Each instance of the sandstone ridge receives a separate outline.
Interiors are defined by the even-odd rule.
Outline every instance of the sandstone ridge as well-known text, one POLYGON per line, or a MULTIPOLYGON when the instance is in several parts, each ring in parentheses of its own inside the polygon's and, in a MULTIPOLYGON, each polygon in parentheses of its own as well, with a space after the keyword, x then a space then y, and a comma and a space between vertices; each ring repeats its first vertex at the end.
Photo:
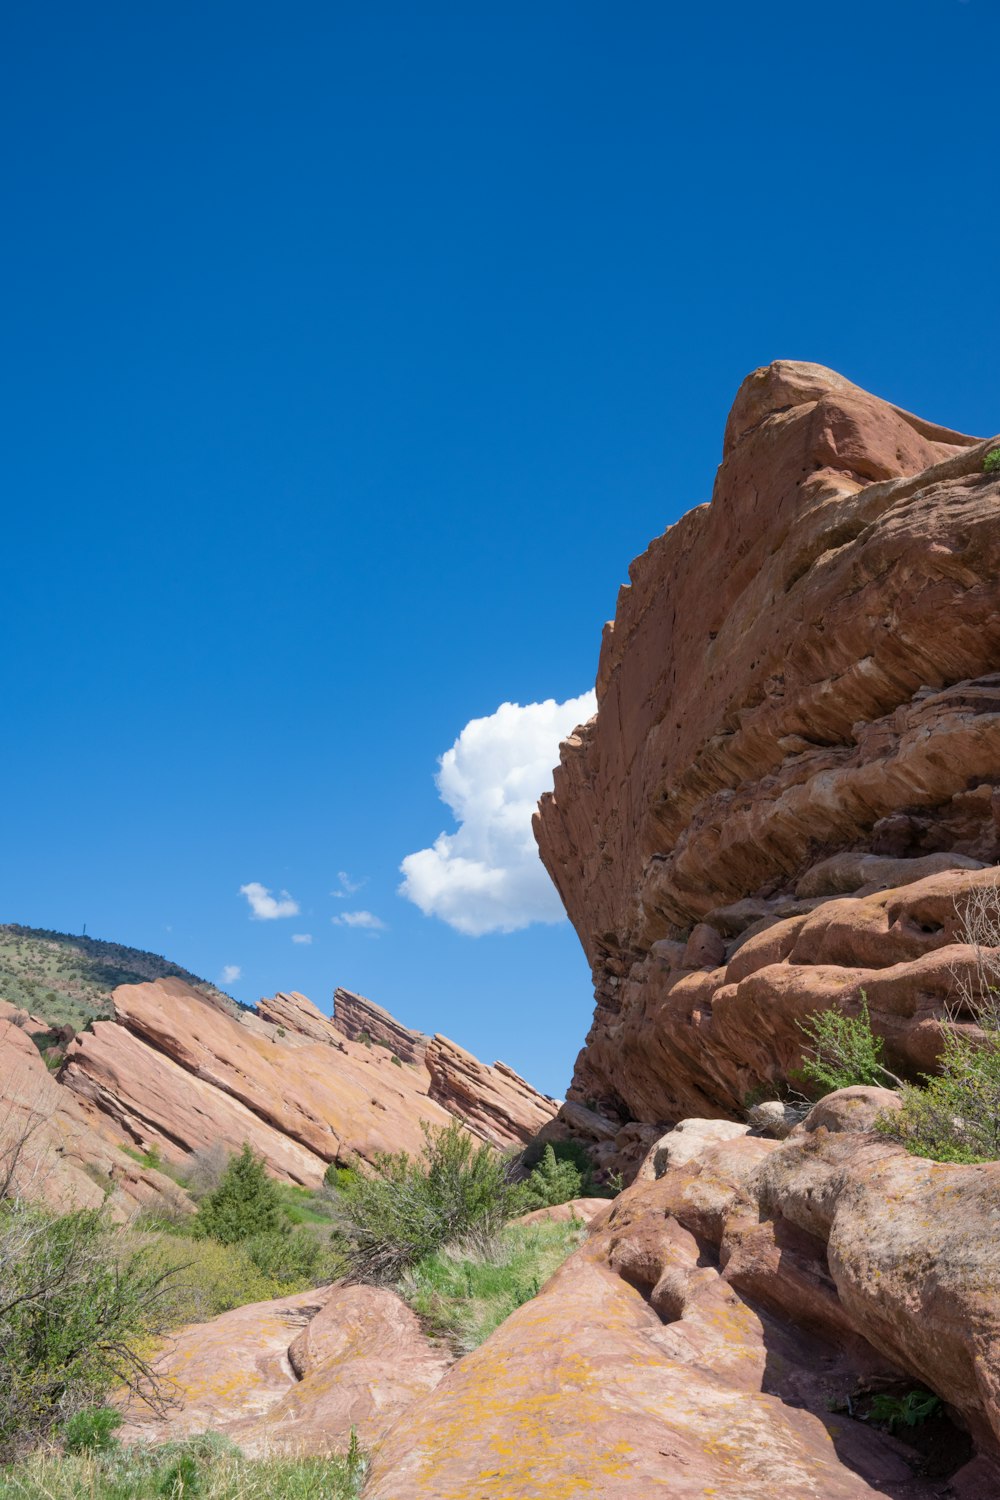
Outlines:
POLYGON ((181 1197, 168 1178, 127 1167, 121 1146, 147 1151, 154 1147, 167 1162, 181 1163, 190 1152, 220 1143, 231 1152, 248 1142, 280 1179, 315 1188, 331 1161, 371 1160, 376 1152, 421 1151, 424 1125, 443 1127, 457 1117, 474 1135, 503 1146, 527 1143, 553 1116, 557 1106, 500 1063, 489 1067, 444 1038, 423 1039, 428 1045, 407 1049, 405 1028, 363 998, 337 992, 352 1020, 327 1017, 303 995, 289 991, 261 1001, 256 1010, 225 1008, 178 978, 167 978, 114 990, 114 1019, 100 1020, 71 1040, 55 1079, 28 1035, 44 1023, 6 1006, 2 1060, 8 1079, 5 1096, 22 1099, 23 1111, 47 1122, 43 1136, 71 1140, 72 1149, 61 1148, 52 1194, 58 1202, 98 1202, 109 1171, 120 1184, 122 1211, 160 1196, 181 1197), (371 1023, 360 1041, 349 1034, 366 1007, 371 1023), (373 1029, 375 1012, 383 1019, 382 1032, 373 1029))
MULTIPOLYGON (((730 414, 711 503, 687 513, 634 562, 603 642, 597 679, 598 714, 564 743, 552 793, 542 798, 534 825, 540 850, 592 964, 597 1007, 567 1099, 614 1127, 737 1112, 749 1090, 782 1074, 798 1058, 798 1020, 837 995, 857 998, 863 988, 900 1069, 927 1067, 939 1046, 950 968, 964 961, 956 912, 970 887, 995 878, 1000 845, 1000 479, 982 472, 990 446, 912 416, 819 366, 780 361, 748 376, 730 414)), ((604 1139, 604 1159, 621 1158, 623 1144, 604 1139)))

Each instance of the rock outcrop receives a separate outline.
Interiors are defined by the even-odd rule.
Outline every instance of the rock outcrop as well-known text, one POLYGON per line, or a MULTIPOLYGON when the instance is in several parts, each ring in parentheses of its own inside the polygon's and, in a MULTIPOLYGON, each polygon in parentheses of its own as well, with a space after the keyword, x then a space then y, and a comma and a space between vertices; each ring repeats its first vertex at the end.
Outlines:
POLYGON ((107 1130, 70 1091, 60 1087, 50 1073, 30 1034, 39 1030, 37 1020, 0 1001, 0 1181, 25 1198, 41 1201, 60 1211, 99 1207, 107 1197, 112 1217, 124 1221, 143 1208, 171 1215, 194 1211, 190 1200, 166 1175, 137 1163, 122 1150, 115 1132, 107 1130))
POLYGON ((333 1024, 344 1035, 355 1041, 366 1039, 388 1048, 403 1061, 419 1066, 423 1064, 430 1039, 427 1035, 404 1027, 389 1012, 362 996, 339 987, 334 992, 333 1024))
POLYGON ((836 998, 856 1003, 863 989, 900 1070, 930 1066, 940 1045, 950 970, 968 960, 956 914, 970 888, 995 879, 1000 843, 1000 479, 983 473, 984 444, 916 418, 816 366, 779 361, 745 380, 730 416, 712 502, 688 513, 636 560, 604 638, 597 680, 598 713, 563 745, 553 793, 543 797, 535 823, 539 848, 592 964, 598 1008, 568 1098, 618 1126, 737 1111, 749 1091, 798 1062, 801 1017, 836 998))
POLYGON ((878 1136, 834 1129, 839 1117, 858 1118, 856 1092, 840 1112, 836 1095, 824 1102, 826 1124, 809 1118, 784 1142, 755 1137, 736 1122, 690 1121, 656 1145, 634 1185, 592 1221, 591 1238, 530 1301, 399 1418, 379 1449, 367 1494, 374 1500, 527 1500, 588 1495, 613 1500, 659 1495, 735 1500, 869 1500, 873 1497, 991 1500, 1000 1490, 1000 1255, 993 1226, 1000 1211, 1000 1165, 943 1167, 915 1159, 878 1136), (932 1449, 917 1450, 870 1421, 873 1393, 901 1395, 924 1385, 946 1402, 932 1449))
POLYGON ((366 1448, 377 1443, 394 1420, 418 1397, 434 1388, 452 1359, 423 1335, 417 1318, 394 1293, 383 1288, 338 1286, 238 1308, 206 1323, 185 1327, 172 1336, 154 1365, 166 1403, 160 1414, 134 1401, 121 1432, 125 1442, 161 1442, 208 1430, 226 1435, 248 1453, 326 1454, 347 1448, 353 1428, 366 1448))
POLYGON ((556 1106, 501 1064, 488 1068, 444 1038, 434 1037, 421 1064, 406 1064, 385 1045, 352 1040, 303 995, 281 993, 252 1011, 227 1012, 178 979, 121 987, 114 992, 115 1020, 99 1021, 69 1045, 58 1081, 99 1118, 110 1135, 146 1149, 155 1146, 167 1160, 180 1161, 187 1153, 219 1143, 232 1152, 248 1141, 276 1175, 305 1186, 318 1186, 328 1163, 399 1150, 420 1153, 424 1124, 441 1128, 457 1117, 474 1133, 503 1146, 526 1142, 554 1115, 556 1106))

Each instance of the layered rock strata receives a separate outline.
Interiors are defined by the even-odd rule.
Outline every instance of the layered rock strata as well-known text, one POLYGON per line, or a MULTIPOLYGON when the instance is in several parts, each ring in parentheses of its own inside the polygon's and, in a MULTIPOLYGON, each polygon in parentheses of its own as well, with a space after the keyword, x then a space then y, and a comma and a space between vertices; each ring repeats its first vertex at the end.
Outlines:
POLYGON ((1000 1209, 1000 1167, 938 1167, 861 1130, 886 1103, 882 1090, 829 1098, 784 1142, 753 1137, 735 1121, 689 1121, 654 1147, 636 1183, 592 1222, 591 1238, 531 1300, 399 1417, 380 1447, 366 1493, 373 1500, 496 1500, 589 1496, 626 1500, 662 1494, 681 1500, 786 1500, 791 1495, 821 1500, 932 1500, 991 1500, 1000 1490, 1000 1258, 993 1226, 1000 1209), (873 1394, 902 1395, 923 1385, 944 1401, 931 1458, 870 1421, 873 1394))
POLYGON ((422 1065, 405 1064, 386 1047, 352 1040, 300 994, 280 994, 251 1011, 227 1014, 180 980, 170 979, 115 990, 115 1020, 98 1022, 69 1046, 58 1081, 103 1121, 106 1130, 145 1149, 154 1146, 169 1160, 180 1161, 187 1153, 219 1143, 232 1152, 248 1141, 276 1175, 303 1185, 317 1186, 329 1162, 403 1150, 418 1154, 424 1143, 423 1126, 444 1127, 456 1116, 474 1133, 501 1145, 527 1142, 557 1107, 502 1065, 487 1067, 442 1038, 435 1038, 422 1065))
POLYGON ((423 1064, 430 1038, 425 1034, 406 1028, 387 1011, 362 996, 339 987, 334 991, 332 1024, 351 1040, 362 1040, 366 1037, 375 1043, 388 1048, 404 1061, 419 1066, 423 1064))
POLYGON ((143 1208, 173 1216, 194 1210, 187 1196, 163 1173, 140 1165, 121 1148, 119 1136, 70 1091, 60 1087, 50 1073, 30 1034, 44 1032, 44 1027, 26 1013, 0 1002, 0 1184, 25 1198, 41 1201, 60 1211, 77 1208, 98 1208, 107 1199, 112 1217, 125 1221, 143 1208))
POLYGON ((712 502, 688 513, 634 562, 603 642, 597 680, 598 713, 563 745, 553 793, 542 798, 535 825, 540 851, 592 963, 597 1009, 568 1097, 615 1125, 735 1111, 750 1090, 798 1061, 799 1018, 837 996, 855 1000, 864 989, 901 1068, 920 1069, 934 1059, 949 991, 944 976, 963 956, 955 911, 1000 853, 1000 479, 982 471, 990 447, 907 414, 820 367, 779 361, 745 380, 730 416, 712 502))

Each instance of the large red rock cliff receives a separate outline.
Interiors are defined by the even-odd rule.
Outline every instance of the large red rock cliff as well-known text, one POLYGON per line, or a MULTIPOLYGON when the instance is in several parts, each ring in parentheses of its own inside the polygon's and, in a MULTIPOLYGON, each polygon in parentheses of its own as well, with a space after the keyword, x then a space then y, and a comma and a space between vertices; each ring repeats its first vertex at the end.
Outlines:
POLYGON ((858 999, 863 988, 899 1067, 918 1069, 934 1059, 954 965, 968 959, 956 914, 968 885, 994 881, 1000 834, 1000 479, 982 472, 988 444, 936 426, 868 394, 820 366, 779 361, 747 377, 730 414, 712 501, 687 513, 634 562, 603 640, 597 681, 598 713, 563 745, 552 793, 542 798, 535 824, 540 851, 592 964, 597 1008, 568 1096, 585 1122, 588 1109, 614 1124, 737 1112, 750 1089, 787 1071, 800 1054, 799 1020, 836 996, 858 999))

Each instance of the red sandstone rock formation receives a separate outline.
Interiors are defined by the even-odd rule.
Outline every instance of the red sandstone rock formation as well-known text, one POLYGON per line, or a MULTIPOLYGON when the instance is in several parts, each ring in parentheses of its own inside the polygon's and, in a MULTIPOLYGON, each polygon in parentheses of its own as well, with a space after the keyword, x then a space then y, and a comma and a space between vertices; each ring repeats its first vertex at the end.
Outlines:
POLYGON ((502 1064, 489 1068, 443 1038, 435 1038, 422 1065, 397 1064, 387 1047, 352 1041, 303 996, 283 993, 261 1003, 256 1012, 227 1013, 180 980, 168 979, 115 990, 115 1020, 98 1022, 69 1046, 58 1080, 80 1100, 85 1101, 113 1137, 147 1147, 155 1145, 171 1161, 217 1142, 234 1152, 247 1140, 280 1178, 311 1186, 318 1185, 330 1160, 372 1159, 376 1151, 421 1151, 423 1123, 443 1128, 456 1116, 476 1134, 502 1145, 527 1142, 555 1113, 556 1106, 502 1064))
POLYGON ((170 1404, 158 1415, 134 1402, 121 1433, 125 1442, 172 1440, 208 1430, 226 1435, 247 1452, 328 1453, 347 1449, 353 1427, 366 1447, 374 1445, 405 1408, 436 1385, 452 1358, 424 1336, 416 1317, 394 1293, 380 1287, 325 1287, 267 1303, 247 1305, 172 1334, 155 1366, 170 1404))
MULTIPOLYGON (((688 513, 634 562, 600 652, 597 716, 563 745, 553 793, 542 798, 535 826, 540 849, 593 966, 597 1010, 568 1098, 615 1125, 735 1112, 750 1089, 798 1062, 801 1017, 836 998, 857 1001, 863 988, 900 1068, 926 1068, 939 1046, 951 967, 964 961, 954 904, 1000 854, 1000 482, 982 472, 986 445, 915 418, 817 366, 778 362, 744 381, 730 416, 712 502, 688 513)), ((622 1142, 606 1141, 603 1156, 622 1160, 622 1142)))
POLYGON ((1000 1490, 1000 1268, 993 1225, 1000 1210, 1000 1166, 944 1167, 915 1159, 877 1136, 841 1131, 871 1114, 856 1090, 829 1097, 785 1142, 754 1138, 733 1121, 689 1121, 658 1145, 637 1182, 592 1222, 590 1240, 478 1350, 456 1363, 434 1390, 404 1411, 380 1447, 366 1493, 373 1500, 499 1500, 511 1497, 599 1495, 605 1500, 632 1500, 661 1493, 686 1500, 715 1495, 732 1500, 875 1500, 927 1500, 946 1493, 956 1500, 993 1500, 1000 1490), (902 1392, 927 1384, 969 1430, 971 1441, 954 1432, 950 1482, 921 1475, 921 1455, 864 1420, 870 1391, 902 1392))
POLYGON ((402 1060, 419 1066, 424 1063, 429 1037, 422 1033, 410 1030, 397 1021, 389 1012, 362 996, 338 987, 334 993, 334 1009, 332 1024, 343 1034, 353 1040, 369 1039, 377 1044, 387 1047, 402 1060))
POLYGON ((5 1180, 10 1169, 12 1187, 23 1196, 64 1211, 76 1207, 98 1208, 108 1194, 110 1211, 116 1219, 127 1219, 142 1207, 172 1214, 194 1211, 187 1197, 165 1174, 139 1165, 122 1150, 115 1132, 106 1129, 104 1120, 88 1111, 85 1104, 55 1082, 21 1020, 33 1031, 45 1029, 23 1013, 0 1001, 0 1179, 5 1180))

